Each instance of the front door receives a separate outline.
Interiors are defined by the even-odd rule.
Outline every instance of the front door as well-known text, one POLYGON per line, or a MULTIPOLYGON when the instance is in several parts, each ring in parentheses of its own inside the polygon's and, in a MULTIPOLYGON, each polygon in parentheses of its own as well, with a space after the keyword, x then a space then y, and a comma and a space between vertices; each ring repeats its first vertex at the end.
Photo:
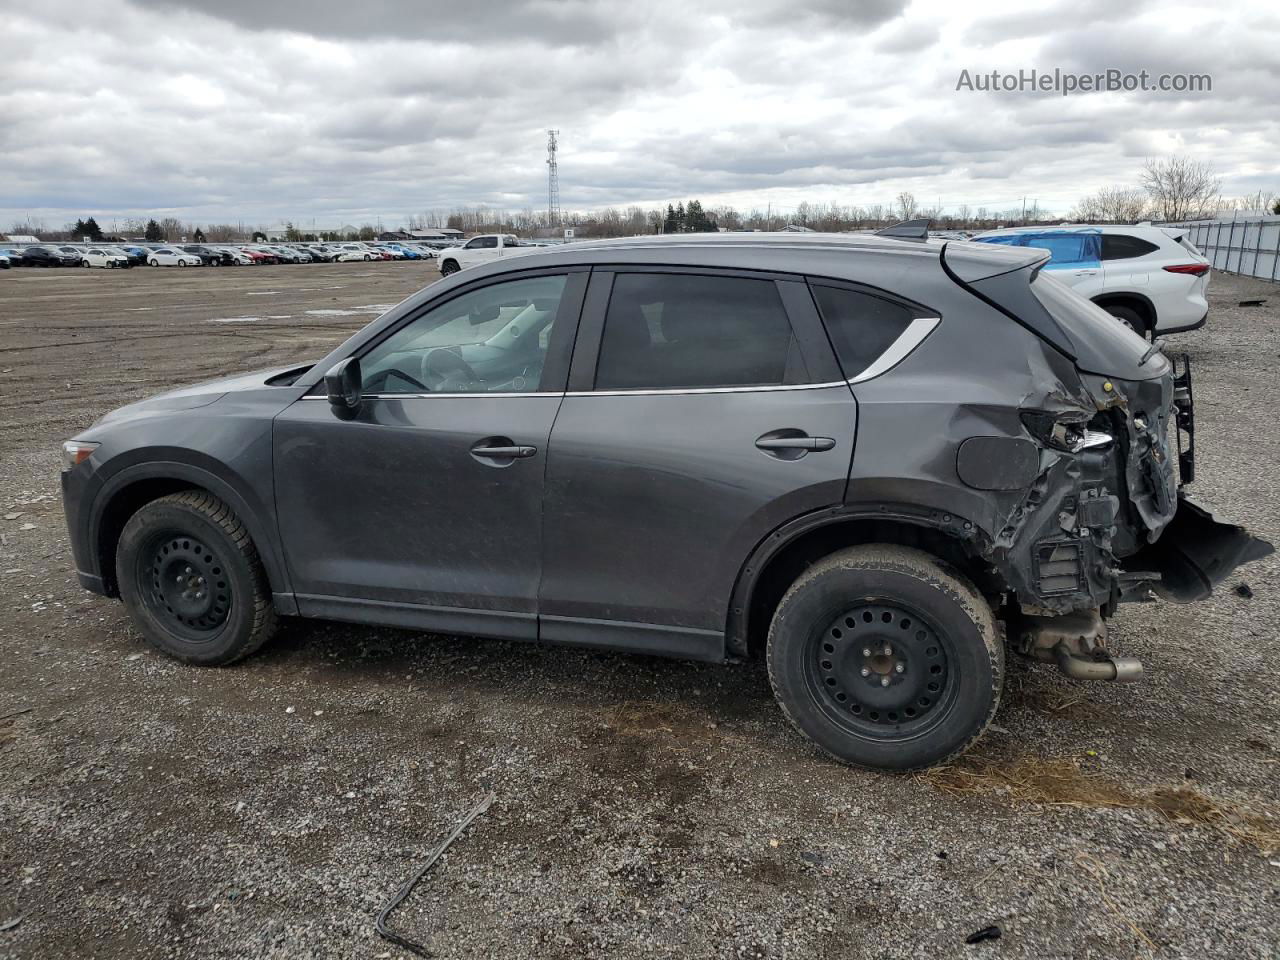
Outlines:
POLYGON ((797 515, 841 503, 853 451, 857 410, 850 388, 840 375, 805 283, 739 274, 596 271, 588 294, 570 386, 552 432, 546 484, 543 577, 540 593, 540 635, 546 639, 713 659, 723 655, 728 598, 745 557, 772 529, 797 515))
POLYGON ((338 418, 323 395, 305 396, 277 417, 273 434, 278 518, 287 558, 302 614, 403 624, 422 628, 528 638, 536 637, 536 596, 541 557, 541 515, 549 433, 562 400, 567 359, 586 273, 561 273, 508 280, 470 289, 410 319, 361 355, 365 398, 354 418, 338 418))

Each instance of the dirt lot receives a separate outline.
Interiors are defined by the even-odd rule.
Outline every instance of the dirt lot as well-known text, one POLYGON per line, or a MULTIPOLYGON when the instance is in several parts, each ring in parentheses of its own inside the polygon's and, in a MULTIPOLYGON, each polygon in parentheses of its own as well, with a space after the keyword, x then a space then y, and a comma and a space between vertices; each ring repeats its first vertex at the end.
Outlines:
MULTIPOLYGON (((839 768, 817 756, 784 723, 757 664, 719 666, 296 621, 257 658, 227 670, 184 667, 145 646, 116 603, 81 592, 74 579, 58 497, 57 444, 109 409, 178 383, 317 356, 390 304, 435 278, 433 269, 410 263, 188 270, 10 271, 0 276, 0 683, 0 957, 406 957, 374 934, 372 917, 459 815, 490 790, 498 797, 393 920, 444 957, 1275 957, 1280 936, 1280 562, 1274 557, 1239 572, 1253 597, 1228 589, 1199 606, 1131 605, 1113 623, 1118 650, 1146 661, 1148 678, 1132 687, 1073 684, 1042 667, 1013 665, 995 727, 966 760, 939 775, 885 776, 839 768), (965 936, 994 923, 1002 939, 966 947, 965 936)), ((1280 287, 1216 275, 1210 326, 1174 339, 1195 362, 1201 498, 1279 541, 1280 287), (1236 306, 1245 296, 1270 297, 1261 309, 1236 306)))

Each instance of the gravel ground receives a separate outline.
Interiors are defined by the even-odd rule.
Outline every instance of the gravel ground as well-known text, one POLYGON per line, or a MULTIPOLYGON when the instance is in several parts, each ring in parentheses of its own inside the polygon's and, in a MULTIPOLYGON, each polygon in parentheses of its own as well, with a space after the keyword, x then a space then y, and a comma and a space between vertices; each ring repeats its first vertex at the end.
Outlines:
MULTIPOLYGON (((436 277, 429 266, 392 263, 226 270, 10 271, 0 277, 0 517, 0 564, 0 957, 407 957, 372 931, 376 911, 466 810, 492 790, 497 798, 392 919, 443 957, 1280 957, 1280 851, 1274 849, 1280 776, 1280 564, 1274 556, 1238 572, 1252 598, 1227 589, 1199 606, 1129 605, 1112 624, 1118 650, 1146 661, 1148 678, 1133 687, 1072 683, 1043 667, 1014 663, 993 731, 953 771, 897 777, 844 769, 819 757, 784 724, 758 663, 717 666, 295 620, 256 658, 227 670, 184 667, 146 646, 116 603, 82 592, 75 582, 58 499, 56 445, 109 409, 178 383, 319 355, 381 309, 436 277), (966 947, 965 936, 995 923, 1002 938, 966 947)), ((1199 431, 1197 495, 1261 535, 1280 542, 1279 289, 1259 282, 1215 275, 1210 326, 1173 339, 1194 358, 1199 431), (1245 296, 1270 297, 1261 309, 1236 306, 1245 296)))

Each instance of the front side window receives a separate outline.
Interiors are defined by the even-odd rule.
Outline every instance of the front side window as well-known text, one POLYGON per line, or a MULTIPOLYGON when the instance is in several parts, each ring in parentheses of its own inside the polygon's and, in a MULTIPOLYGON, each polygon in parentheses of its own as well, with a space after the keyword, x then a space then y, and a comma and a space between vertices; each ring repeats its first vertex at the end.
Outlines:
POLYGON ((851 380, 874 364, 906 330, 913 320, 929 313, 867 292, 814 283, 812 290, 823 321, 832 342, 845 377, 851 380))
POLYGON ((565 275, 526 278, 495 284, 465 293, 419 316, 368 352, 361 360, 365 392, 377 394, 534 392, 539 389, 550 338, 567 279, 565 275))
POLYGON ((780 385, 804 380, 803 363, 774 281, 738 277, 636 273, 616 276, 605 320, 595 379, 596 390, 707 388, 780 385))
POLYGON ((479 237, 469 241, 466 245, 466 249, 476 249, 497 248, 499 239, 495 236, 479 237))

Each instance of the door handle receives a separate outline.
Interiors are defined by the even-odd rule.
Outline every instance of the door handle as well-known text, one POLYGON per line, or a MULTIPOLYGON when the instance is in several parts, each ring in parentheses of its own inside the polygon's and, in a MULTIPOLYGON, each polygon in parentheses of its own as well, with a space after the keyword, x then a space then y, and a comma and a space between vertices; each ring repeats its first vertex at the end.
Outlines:
POLYGON ((531 457, 537 454, 537 447, 526 445, 513 445, 509 446, 476 446, 471 449, 472 454, 479 457, 492 458, 513 458, 518 459, 531 457))
POLYGON ((755 442, 755 446, 766 454, 781 460, 797 460, 809 453, 831 450, 836 446, 836 441, 829 437, 813 437, 794 431, 775 431, 761 436, 755 442), (785 434, 779 437, 779 433, 785 434))
POLYGON ((470 449, 470 453, 476 461, 490 467, 508 467, 517 460, 532 457, 537 454, 537 446, 516 444, 509 436, 490 436, 477 441, 470 449))

